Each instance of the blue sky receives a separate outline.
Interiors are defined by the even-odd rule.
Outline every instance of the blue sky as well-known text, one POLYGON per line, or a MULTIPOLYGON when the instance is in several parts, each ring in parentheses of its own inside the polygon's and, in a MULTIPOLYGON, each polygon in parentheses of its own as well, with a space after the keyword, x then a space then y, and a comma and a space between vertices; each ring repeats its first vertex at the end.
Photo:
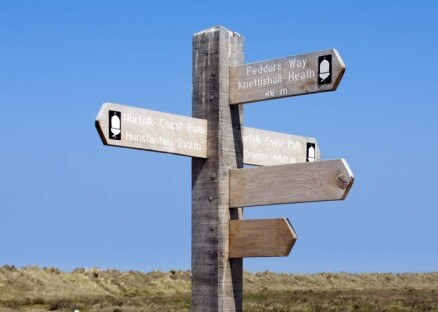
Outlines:
POLYGON ((338 50, 346 65, 346 72, 337 91, 245 105, 245 126, 312 137, 318 139, 323 159, 346 158, 355 176, 355 183, 346 201, 245 208, 246 219, 288 217, 299 237, 289 257, 245 259, 245 269, 252 271, 303 272, 425 272, 438 270, 438 207, 436 194, 438 114, 437 73, 438 4, 434 1, 312 1, 277 1, 268 3, 251 1, 97 1, 22 1, 2 0, 0 5, 0 96, 2 144, 0 150, 0 264, 54 266, 66 270, 82 267, 118 268, 123 270, 190 269, 191 161, 186 157, 103 146, 93 123, 102 103, 111 102, 187 116, 191 116, 191 64, 192 34, 215 25, 222 25, 245 36, 245 62, 253 62, 333 48, 338 50))

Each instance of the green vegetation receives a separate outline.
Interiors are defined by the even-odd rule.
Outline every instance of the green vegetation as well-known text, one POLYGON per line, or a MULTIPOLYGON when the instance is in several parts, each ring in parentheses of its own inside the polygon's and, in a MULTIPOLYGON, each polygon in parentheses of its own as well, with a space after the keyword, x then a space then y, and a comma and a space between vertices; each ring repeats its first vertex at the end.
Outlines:
MULTIPOLYGON (((155 271, 146 273, 132 271, 122 272, 116 270, 78 269, 68 273, 52 268, 27 267, 18 269, 12 266, 2 266, 0 270, 0 312, 23 311, 27 312, 54 311, 71 311, 78 310, 82 312, 93 311, 108 312, 149 311, 188 311, 190 307, 190 272, 172 270, 168 272, 155 271)), ((308 275, 294 274, 276 274, 269 272, 255 273, 244 273, 244 311, 251 311, 422 311, 438 311, 438 273, 418 274, 333 274, 324 273, 308 275)))

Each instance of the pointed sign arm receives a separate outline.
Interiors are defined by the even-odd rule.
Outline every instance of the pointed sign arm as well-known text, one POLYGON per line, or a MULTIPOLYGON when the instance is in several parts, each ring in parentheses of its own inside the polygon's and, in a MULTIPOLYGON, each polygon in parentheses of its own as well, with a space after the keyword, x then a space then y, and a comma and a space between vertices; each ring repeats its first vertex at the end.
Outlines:
POLYGON ((347 163, 344 159, 339 159, 335 160, 322 161, 288 165, 238 169, 230 170, 230 208, 282 204, 337 200, 341 200, 345 199, 354 181, 354 177, 347 163))
POLYGON ((229 228, 230 238, 229 246, 230 258, 261 257, 265 257, 288 256, 297 238, 296 234, 291 224, 287 218, 282 218, 278 219, 244 220, 230 220, 229 228))
POLYGON ((336 90, 345 71, 345 65, 336 49, 329 49, 300 55, 290 56, 282 58, 246 64, 230 67, 230 104, 243 104, 280 98, 336 90))

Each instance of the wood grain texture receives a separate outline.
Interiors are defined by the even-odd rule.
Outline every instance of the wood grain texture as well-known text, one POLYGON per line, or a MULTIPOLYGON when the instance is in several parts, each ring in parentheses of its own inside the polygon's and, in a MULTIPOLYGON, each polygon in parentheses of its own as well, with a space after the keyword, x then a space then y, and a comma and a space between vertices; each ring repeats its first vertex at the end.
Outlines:
POLYGON ((230 175, 230 207, 243 207, 280 204, 310 202, 321 201, 340 200, 345 199, 354 181, 354 177, 345 160, 339 158, 338 160, 322 161, 310 163, 239 169, 231 170, 230 175))
POLYGON ((105 103, 101 108, 96 119, 96 126, 103 143, 107 145, 152 151, 182 155, 186 156, 207 158, 207 121, 203 119, 182 116, 123 105, 109 103, 105 103), (117 111, 121 113, 121 137, 119 141, 111 138, 109 126, 109 111, 117 111))
POLYGON ((300 55, 241 65, 230 68, 230 104, 241 104, 273 99, 319 92, 332 91, 336 90, 345 71, 345 66, 339 54, 335 49, 331 49, 300 55), (318 60, 320 56, 330 56, 332 60, 330 83, 324 83, 320 84, 318 80, 319 70, 319 62, 318 60))
POLYGON ((230 258, 263 257, 267 257, 288 256, 297 238, 296 234, 291 225, 288 219, 284 218, 278 219, 246 220, 230 220, 230 258))
POLYGON ((229 209, 229 172, 231 168, 239 168, 243 166, 242 124, 243 112, 240 106, 229 106, 229 66, 243 63, 243 37, 221 27, 214 27, 193 35, 193 117, 207 120, 208 126, 207 151, 208 159, 192 158, 192 282, 191 311, 242 311, 242 302, 243 264, 241 259, 229 259, 229 220, 242 218, 242 209, 229 209))

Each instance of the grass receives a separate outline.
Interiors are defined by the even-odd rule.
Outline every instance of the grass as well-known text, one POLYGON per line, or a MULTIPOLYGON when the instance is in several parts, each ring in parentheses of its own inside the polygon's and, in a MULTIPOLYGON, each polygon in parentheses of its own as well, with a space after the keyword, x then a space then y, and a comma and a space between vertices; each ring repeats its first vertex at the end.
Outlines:
MULTIPOLYGON (((18 269, 12 266, 2 266, 0 270, 0 312, 22 311, 27 312, 56 311, 73 311, 77 309, 83 312, 91 311, 108 312, 152 311, 190 311, 190 272, 174 270, 167 272, 155 271, 147 273, 133 271, 121 272, 117 270, 77 269, 72 272, 62 272, 55 268, 26 267, 18 269)), ((275 274, 270 272, 252 273, 244 272, 244 311, 408 311, 438 311, 438 273, 418 274, 332 274, 324 273, 308 275, 300 274, 275 274)))

